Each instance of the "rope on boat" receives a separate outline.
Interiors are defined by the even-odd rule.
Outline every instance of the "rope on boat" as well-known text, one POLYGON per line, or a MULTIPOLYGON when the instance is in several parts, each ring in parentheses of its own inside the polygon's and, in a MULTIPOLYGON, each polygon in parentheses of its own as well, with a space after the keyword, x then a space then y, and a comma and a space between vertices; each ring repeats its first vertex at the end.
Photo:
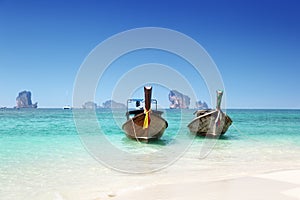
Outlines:
POLYGON ((221 111, 219 109, 218 114, 215 120, 214 127, 214 132, 213 130, 214 135, 218 135, 217 134, 219 135, 221 133, 216 133, 217 129, 217 128, 220 124, 220 115, 221 111))
POLYGON ((136 132, 134 122, 132 118, 131 119, 132 125, 135 137, 136 141, 140 143, 141 143, 138 138, 136 132))

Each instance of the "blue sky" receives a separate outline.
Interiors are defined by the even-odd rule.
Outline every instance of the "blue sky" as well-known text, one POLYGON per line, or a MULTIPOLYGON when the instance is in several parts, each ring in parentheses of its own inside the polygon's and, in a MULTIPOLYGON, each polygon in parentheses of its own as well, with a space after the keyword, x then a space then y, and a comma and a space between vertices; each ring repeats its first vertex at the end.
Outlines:
MULTIPOLYGON (((228 108, 300 108, 300 100, 299 85, 300 63, 299 59, 300 51, 300 2, 295 0, 281 1, 236 1, 144 1, 54 1, 16 1, 0 0, 0 89, 1 93, 0 106, 14 107, 17 93, 23 90, 31 90, 33 101, 39 101, 39 107, 61 107, 72 102, 73 84, 80 66, 86 57, 98 44, 114 34, 130 29, 142 27, 162 27, 171 29, 184 33, 195 40, 204 47, 216 64, 222 76, 226 91, 228 108)), ((206 86, 201 84, 197 98, 208 101, 206 86)), ((95 101, 100 104, 109 98, 108 94, 97 93, 95 101)), ((146 59, 138 63, 153 61, 159 62, 163 60, 160 56, 159 59, 146 59)), ((193 79, 193 73, 186 74, 187 79, 193 79)), ((167 105, 167 99, 158 95, 157 98, 164 98, 163 105, 167 105)), ((108 80, 104 83, 110 86, 115 83, 108 80)))

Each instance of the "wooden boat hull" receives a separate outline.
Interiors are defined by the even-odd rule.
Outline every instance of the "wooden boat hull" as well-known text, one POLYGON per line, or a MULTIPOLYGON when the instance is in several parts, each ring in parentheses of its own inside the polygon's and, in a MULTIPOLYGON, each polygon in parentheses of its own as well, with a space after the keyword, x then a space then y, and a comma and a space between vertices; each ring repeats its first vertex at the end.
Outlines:
POLYGON ((125 132, 127 137, 132 138, 130 139, 135 139, 148 142, 148 140, 159 139, 163 134, 168 125, 167 121, 160 116, 160 115, 153 112, 150 115, 151 121, 148 127, 149 128, 143 129, 143 126, 145 115, 144 113, 141 113, 129 119, 123 124, 122 128, 125 132))
POLYGON ((215 110, 201 110, 196 112, 197 116, 197 117, 191 121, 188 125, 190 132, 203 136, 210 136, 215 137, 224 134, 232 123, 232 121, 230 117, 221 111, 215 110), (216 120, 218 117, 219 114, 219 120, 216 120))

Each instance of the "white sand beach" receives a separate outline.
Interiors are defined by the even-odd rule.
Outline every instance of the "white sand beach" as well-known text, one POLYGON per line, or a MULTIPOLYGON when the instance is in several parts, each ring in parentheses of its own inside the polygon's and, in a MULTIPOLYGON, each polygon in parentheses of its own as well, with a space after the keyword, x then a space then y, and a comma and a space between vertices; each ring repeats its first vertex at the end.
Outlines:
MULTIPOLYGON (((289 160, 288 151, 285 150, 287 154, 281 154, 274 149, 267 154, 268 148, 265 149, 261 148, 255 153, 247 154, 247 147, 238 151, 229 151, 226 148, 226 153, 221 149, 212 152, 209 156, 204 159, 198 159, 193 152, 198 148, 195 144, 182 158, 172 165, 165 169, 156 173, 141 175, 127 175, 126 182, 119 188, 115 188, 99 199, 105 199, 124 200, 128 199, 135 200, 141 199, 146 200, 176 200, 193 199, 230 200, 247 199, 255 200, 262 199, 285 200, 300 199, 300 170, 298 156, 291 154, 289 160)), ((121 184, 122 178, 119 179, 115 177, 121 184)))
MULTIPOLYGON (((231 200, 247 199, 256 200, 262 199, 285 200, 300 199, 300 170, 297 159, 283 162, 282 158, 275 156, 271 159, 265 160, 265 156, 261 154, 257 156, 251 163, 246 156, 237 163, 231 159, 237 159, 236 155, 240 155, 240 151, 223 160, 221 158, 221 152, 215 151, 203 160, 199 159, 189 151, 182 158, 172 165, 160 171, 154 173, 137 175, 127 174, 116 172, 111 176, 111 180, 114 184, 109 181, 106 186, 108 191, 96 193, 88 199, 125 200, 129 199, 134 200, 142 199, 145 200, 182 200, 186 199, 231 200)), ((87 199, 87 192, 81 199, 87 199)), ((95 191, 100 190, 95 187, 95 191)), ((273 155, 277 152, 272 151, 273 155)))
POLYGON ((286 171, 281 171, 237 178, 214 181, 208 181, 206 182, 201 179, 202 177, 198 175, 199 181, 195 181, 195 176, 189 182, 188 177, 178 174, 176 182, 169 184, 157 184, 152 186, 146 187, 135 188, 130 191, 113 194, 110 194, 107 199, 121 200, 125 199, 138 200, 138 199, 149 200, 157 199, 162 200, 169 200, 200 199, 215 200, 220 199, 224 200, 243 199, 255 200, 262 199, 284 200, 300 199, 300 170, 284 170, 286 171))

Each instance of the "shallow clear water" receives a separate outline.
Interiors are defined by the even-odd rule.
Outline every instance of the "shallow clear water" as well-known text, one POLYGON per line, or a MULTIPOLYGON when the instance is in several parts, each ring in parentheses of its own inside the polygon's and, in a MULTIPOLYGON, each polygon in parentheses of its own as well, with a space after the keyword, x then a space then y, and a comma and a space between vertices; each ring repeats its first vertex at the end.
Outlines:
MULTIPOLYGON (((117 188, 127 183, 130 176, 115 171, 104 166, 93 158, 81 140, 75 125, 72 111, 59 109, 26 109, 22 110, 6 109, 0 111, 0 197, 7 199, 54 199, 62 193, 66 199, 72 199, 72 195, 76 195, 76 191, 84 192, 95 195, 107 192, 113 188, 117 188)), ((126 137, 121 128, 126 119, 123 111, 97 110, 96 115, 101 128, 109 142, 118 149, 134 154, 160 152, 164 151, 166 147, 171 149, 181 142, 180 135, 186 136, 190 141, 187 151, 174 163, 158 174, 160 176, 166 176, 173 171, 177 173, 184 171, 196 171, 200 173, 205 170, 202 176, 224 176, 262 171, 296 168, 300 167, 300 110, 227 110, 227 114, 232 118, 233 122, 227 133, 218 140, 214 140, 198 137, 191 137, 186 126, 193 117, 193 110, 165 110, 164 116, 167 120, 169 125, 160 141, 147 144, 139 143, 126 137), (208 155, 204 158, 199 156, 205 143, 213 143, 208 155)), ((135 177, 136 180, 148 178, 135 177)), ((123 159, 116 161, 122 163, 123 159)), ((179 158, 174 156, 174 160, 179 158)))

